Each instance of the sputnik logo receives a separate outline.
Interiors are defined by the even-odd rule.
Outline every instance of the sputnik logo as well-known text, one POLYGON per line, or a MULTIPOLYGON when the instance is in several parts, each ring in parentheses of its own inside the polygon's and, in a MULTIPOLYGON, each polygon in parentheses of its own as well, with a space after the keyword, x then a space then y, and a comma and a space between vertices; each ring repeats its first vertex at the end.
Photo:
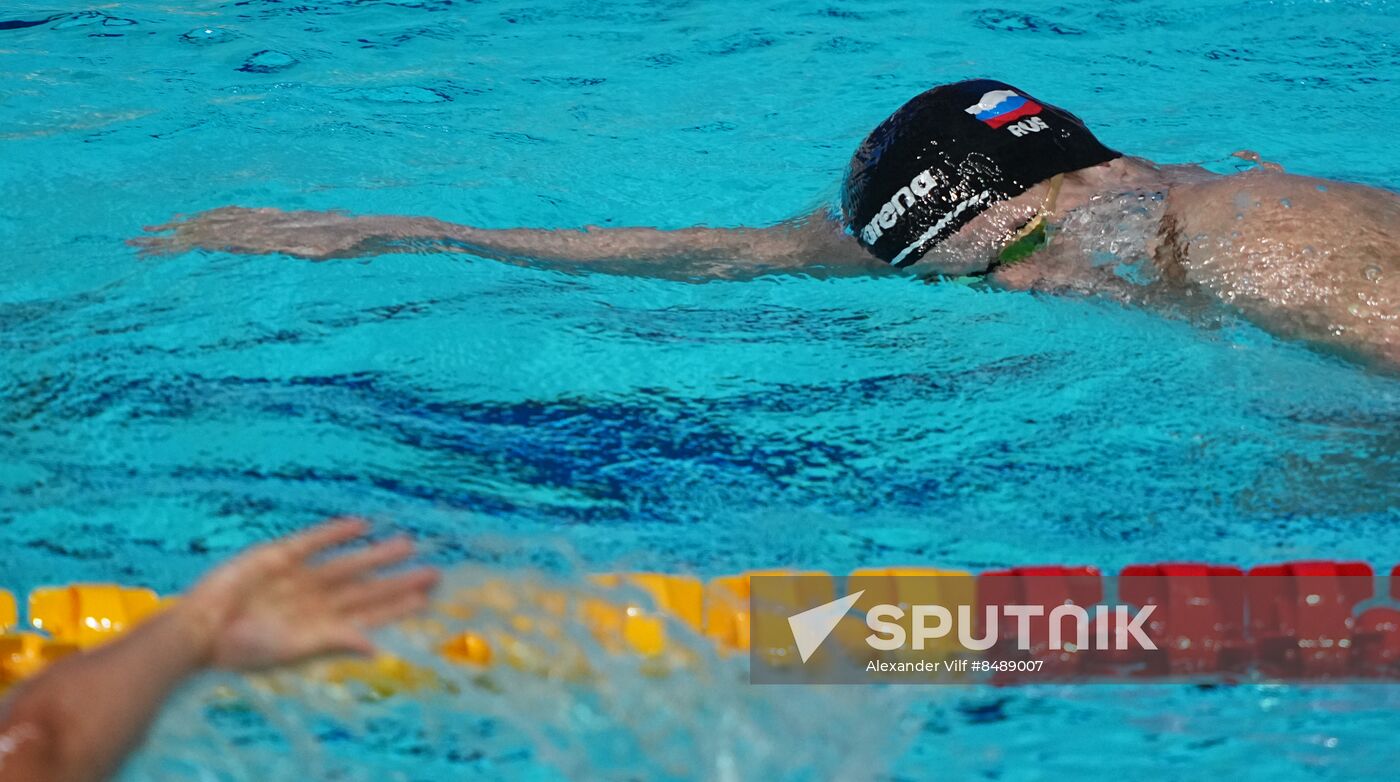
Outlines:
POLYGON ((863 594, 864 589, 841 598, 791 616, 788 619, 802 662, 806 663, 863 594))
MULTIPOLYGON (((914 605, 907 609, 891 604, 876 605, 866 612, 865 625, 874 632, 864 638, 870 648, 882 651, 892 651, 910 644, 914 650, 924 650, 926 641, 946 637, 956 631, 957 640, 966 650, 982 652, 997 645, 1000 618, 1016 620, 1015 640, 1017 649, 1029 651, 1031 643, 1030 621, 1034 617, 1047 617, 1050 650, 1109 649, 1126 650, 1134 647, 1145 650, 1157 650, 1156 644, 1142 630, 1157 607, 1154 603, 1143 606, 1130 619, 1128 606, 1094 606, 1094 639, 1090 639, 1090 615, 1086 609, 1071 602, 1047 610, 1043 605, 984 605, 983 636, 973 637, 974 622, 971 605, 956 605, 956 623, 953 610, 941 605, 914 605), (908 630, 897 622, 912 612, 911 625, 908 630), (1065 625, 1074 633, 1072 640, 1065 639, 1065 625), (1110 615, 1117 619, 1111 628, 1110 615)), ((787 617, 802 662, 806 663, 864 594, 863 590, 787 617)))

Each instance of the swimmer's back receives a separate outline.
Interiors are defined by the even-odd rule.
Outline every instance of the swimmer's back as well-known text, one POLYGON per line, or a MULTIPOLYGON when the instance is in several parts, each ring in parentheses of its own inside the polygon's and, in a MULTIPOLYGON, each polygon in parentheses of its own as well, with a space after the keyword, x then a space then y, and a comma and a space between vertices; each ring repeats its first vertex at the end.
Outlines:
POLYGON ((1187 283, 1199 286, 1280 336, 1307 340, 1395 370, 1400 368, 1400 195, 1367 187, 1267 171, 1259 171, 1171 188, 1158 263, 1174 267, 1187 283))

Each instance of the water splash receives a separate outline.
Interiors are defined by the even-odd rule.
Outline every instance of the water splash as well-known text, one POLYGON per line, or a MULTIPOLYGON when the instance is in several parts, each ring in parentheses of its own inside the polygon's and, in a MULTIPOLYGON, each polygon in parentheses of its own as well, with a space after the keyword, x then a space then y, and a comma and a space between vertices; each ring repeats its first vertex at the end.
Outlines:
POLYGON ((494 550, 498 563, 452 567, 440 594, 449 597, 427 617, 395 628, 381 638, 383 647, 419 672, 387 686, 374 680, 333 683, 335 662, 260 677, 207 676, 181 693, 122 779, 327 779, 348 780, 564 777, 595 780, 736 780, 873 779, 906 747, 917 725, 906 719, 909 688, 750 686, 746 655, 725 652, 676 621, 665 620, 665 650, 650 656, 637 655, 595 632, 585 610, 597 602, 649 605, 647 596, 629 589, 600 587, 571 566, 515 567, 517 562, 540 555, 518 546, 494 550), (436 652, 442 640, 467 628, 495 642, 493 663, 486 667, 450 663, 436 652))

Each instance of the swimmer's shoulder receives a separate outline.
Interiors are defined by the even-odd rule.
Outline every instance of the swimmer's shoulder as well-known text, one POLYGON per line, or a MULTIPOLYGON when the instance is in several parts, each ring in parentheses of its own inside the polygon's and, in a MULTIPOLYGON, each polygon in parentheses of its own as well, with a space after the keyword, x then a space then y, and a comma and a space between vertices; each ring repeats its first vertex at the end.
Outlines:
POLYGON ((1305 217, 1322 217, 1345 209, 1348 217, 1375 221, 1400 220, 1400 195, 1387 190, 1358 184, 1264 169, 1256 169, 1233 175, 1190 179, 1174 183, 1168 193, 1168 213, 1188 222, 1247 219, 1253 216, 1271 216, 1295 221, 1305 217))
POLYGON ((1301 265, 1324 267, 1323 260, 1344 258, 1362 250, 1369 259, 1400 247, 1400 194, 1357 184, 1267 170, 1254 170, 1239 174, 1177 184, 1169 190, 1163 221, 1163 235, 1171 233, 1182 260, 1193 266, 1235 264, 1250 257, 1276 268, 1284 261, 1296 269, 1301 265))
POLYGON ((1400 366, 1400 326, 1387 314, 1400 308, 1400 196, 1378 188, 1274 171, 1250 172, 1176 186, 1169 193, 1159 236, 1158 263, 1174 265, 1179 283, 1208 293, 1275 333, 1325 345, 1365 361, 1400 366))

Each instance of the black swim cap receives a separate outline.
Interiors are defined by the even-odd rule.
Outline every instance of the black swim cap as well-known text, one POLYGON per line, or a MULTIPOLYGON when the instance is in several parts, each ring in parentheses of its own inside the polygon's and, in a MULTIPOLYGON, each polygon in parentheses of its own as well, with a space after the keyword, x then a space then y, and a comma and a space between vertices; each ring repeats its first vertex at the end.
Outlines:
POLYGON ((992 80, 970 80, 933 88, 906 103, 870 134, 853 157, 843 187, 843 222, 869 252, 896 267, 916 263, 928 249, 957 231, 994 202, 1014 197, 1052 176, 1100 164, 1122 155, 1103 146, 1075 115, 1035 99, 1004 83, 992 80))

